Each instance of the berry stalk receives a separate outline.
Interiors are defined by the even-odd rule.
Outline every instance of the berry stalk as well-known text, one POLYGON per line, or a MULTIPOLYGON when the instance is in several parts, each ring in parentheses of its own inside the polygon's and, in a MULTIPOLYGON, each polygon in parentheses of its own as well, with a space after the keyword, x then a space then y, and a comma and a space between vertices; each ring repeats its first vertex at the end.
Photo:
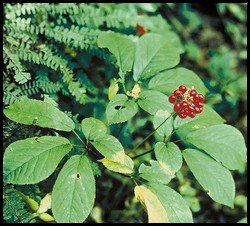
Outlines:
POLYGON ((161 124, 157 127, 144 139, 143 139, 142 143, 141 141, 138 145, 136 145, 132 151, 134 151, 139 147, 150 137, 154 134, 157 130, 158 129, 171 117, 176 113, 174 112, 172 112, 161 124))

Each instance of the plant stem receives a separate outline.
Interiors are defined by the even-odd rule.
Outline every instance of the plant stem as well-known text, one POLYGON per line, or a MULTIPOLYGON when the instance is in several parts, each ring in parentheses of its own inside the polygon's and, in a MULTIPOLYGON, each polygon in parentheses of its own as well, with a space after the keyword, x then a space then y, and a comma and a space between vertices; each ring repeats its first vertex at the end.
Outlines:
POLYGON ((72 144, 74 145, 72 146, 85 148, 85 146, 81 145, 72 144))
POLYGON ((122 83, 122 87, 125 94, 126 94, 127 90, 126 91, 125 80, 125 74, 123 74, 120 70, 119 75, 121 79, 120 80, 121 85, 122 83))
POLYGON ((179 139, 172 142, 176 143, 180 141, 186 140, 188 138, 183 138, 185 139, 179 139))
POLYGON ((122 85, 125 95, 127 91, 126 90, 125 84, 126 83, 122 82, 122 85))
POLYGON ((83 141, 80 137, 75 131, 74 129, 73 132, 76 136, 81 142, 85 147, 86 147, 85 143, 83 141))
POLYGON ((156 128, 144 139, 143 140, 143 141, 136 145, 132 151, 134 151, 139 147, 150 137, 154 134, 157 130, 158 129, 171 117, 176 113, 174 112, 172 112, 160 125, 156 128))
POLYGON ((136 186, 138 186, 138 184, 135 179, 132 179, 136 186))
POLYGON ((155 149, 152 149, 150 150, 140 154, 133 157, 131 158, 134 159, 135 159, 139 157, 149 153, 153 151, 155 149))

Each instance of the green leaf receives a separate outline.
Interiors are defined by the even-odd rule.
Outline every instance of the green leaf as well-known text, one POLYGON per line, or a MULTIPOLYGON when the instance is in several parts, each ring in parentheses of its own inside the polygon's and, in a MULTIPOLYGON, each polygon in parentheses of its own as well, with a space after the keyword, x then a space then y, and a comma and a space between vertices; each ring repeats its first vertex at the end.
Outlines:
POLYGON ((139 176, 144 179, 145 179, 150 182, 165 184, 168 184, 174 176, 168 171, 165 170, 157 161, 151 160, 150 161, 150 166, 146 166, 146 165, 142 163, 139 168, 139 176))
POLYGON ((170 30, 166 30, 163 32, 162 30, 160 34, 163 36, 165 40, 169 42, 171 45, 175 47, 179 54, 185 53, 184 52, 184 48, 178 35, 174 32, 170 30))
POLYGON ((235 195, 235 186, 233 178, 229 170, 222 166, 221 163, 217 162, 213 159, 204 153, 198 150, 194 149, 185 149, 183 152, 183 156, 187 164, 197 180, 212 199, 217 202, 228 206, 233 208, 234 199, 235 195))
POLYGON ((180 67, 174 69, 165 71, 157 75, 149 81, 149 88, 152 89, 160 91, 168 95, 169 95, 181 85, 185 85, 190 88, 194 86, 197 91, 197 92, 205 94, 208 91, 201 79, 193 72, 192 71, 185 68, 180 67))
POLYGON ((138 101, 139 106, 144 110, 150 114, 153 115, 155 115, 158 110, 167 110, 168 112, 172 112, 172 106, 168 101, 168 97, 162 93, 158 91, 151 90, 141 91, 140 97, 138 101))
POLYGON ((75 126, 74 122, 63 112, 58 109, 50 104, 39 100, 31 99, 26 99, 16 102, 5 109, 4 110, 4 114, 10 119, 18 123, 21 123, 27 125, 36 125, 42 127, 65 131, 70 131, 74 130, 75 126))
POLYGON ((128 37, 127 36, 112 32, 101 32, 99 36, 98 35, 97 43, 100 48, 108 48, 111 53, 114 54, 117 60, 117 64, 121 70, 122 74, 124 74, 129 71, 131 71, 135 56, 135 43, 128 37))
POLYGON ((193 118, 188 117, 184 119, 182 119, 178 117, 175 118, 174 123, 174 128, 176 129, 176 133, 180 136, 182 137, 186 137, 190 132, 195 131, 202 128, 206 128, 213 125, 219 124, 223 124, 225 121, 217 112, 207 105, 205 105, 202 113, 195 116, 197 117, 193 118))
POLYGON ((246 157, 246 151, 247 151, 243 136, 242 135, 239 130, 229 125, 215 125, 206 128, 195 131, 187 135, 187 141, 199 148, 203 149, 206 152, 218 161, 222 162, 223 165, 232 170, 240 169, 244 163, 246 163, 247 158, 246 157))
POLYGON ((119 162, 115 162, 110 160, 106 158, 104 158, 100 160, 97 161, 99 161, 107 168, 112 171, 125 174, 129 174, 133 173, 134 164, 132 159, 129 156, 125 155, 124 161, 123 163, 119 162))
POLYGON ((237 222, 238 223, 247 223, 247 217, 244 218, 237 222))
POLYGON ((165 39, 170 41, 170 42, 174 47, 175 45, 175 47, 180 54, 184 53, 185 51, 180 39, 180 37, 175 32, 168 30, 168 31, 163 32, 165 33, 161 33, 163 34, 165 39))
POLYGON ((201 207, 199 198, 190 196, 183 196, 183 197, 187 202, 192 212, 195 213, 199 212, 201 209, 201 207))
POLYGON ((193 223, 192 214, 190 210, 186 201, 182 197, 182 196, 172 189, 167 186, 159 184, 151 184, 147 187, 143 185, 135 187, 135 195, 138 200, 146 207, 148 215, 148 222, 151 223, 193 223))
POLYGON ((134 100, 129 100, 127 96, 123 94, 117 94, 108 104, 106 110, 106 114, 108 121, 109 124, 117 123, 121 123, 126 121, 133 117, 137 112, 138 111, 138 107, 134 100))
POLYGON ((179 63, 180 57, 177 49, 162 36, 157 34, 146 34, 141 37, 137 43, 136 47, 135 58, 134 68, 133 73, 134 80, 137 81, 143 79, 147 79, 162 71, 175 66, 179 63))
POLYGON ((162 142, 157 142, 154 149, 155 154, 156 158, 163 169, 167 172, 173 177, 176 172, 181 168, 182 164, 182 155, 180 150, 178 147, 178 146, 171 142, 166 143, 166 144, 162 142))
MULTIPOLYGON (((136 19, 137 23, 145 28, 150 31, 155 32, 160 32, 158 33, 171 29, 171 27, 167 22, 162 16, 158 14, 157 16, 150 16, 150 20, 149 18, 144 16, 140 16, 138 15, 136 19)), ((145 6, 145 3, 141 3, 144 4, 145 6)))
POLYGON ((124 163, 125 159, 125 154, 124 149, 118 139, 113 136, 106 134, 101 137, 97 137, 92 144, 97 150, 99 152, 106 158, 112 161, 117 162, 124 163))
POLYGON ((94 177, 89 160, 84 156, 77 155, 70 158, 65 164, 59 174, 56 181, 52 191, 52 212, 55 219, 57 223, 81 223, 87 218, 91 211, 93 207, 95 198, 95 182, 94 177))
POLYGON ((107 128, 103 122, 99 120, 92 117, 90 117, 82 120, 81 125, 83 133, 87 140, 94 140, 95 138, 99 136, 103 136, 103 134, 106 134, 107 130, 107 128))
POLYGON ((72 149, 72 145, 70 143, 66 138, 55 136, 44 136, 37 138, 39 137, 28 138, 24 140, 17 141, 9 145, 5 151, 3 161, 4 179, 6 183, 21 184, 34 184, 39 182, 45 179, 51 175, 56 168, 59 163, 66 154, 72 149))
POLYGON ((171 115, 170 114, 167 110, 161 110, 157 111, 153 119, 153 125, 155 129, 158 128, 156 131, 159 135, 163 137, 168 138, 168 137, 171 133, 173 129, 173 117, 167 118, 171 115), (164 121, 167 119, 167 120, 165 123, 164 121), (157 127, 160 126, 159 128, 157 127))

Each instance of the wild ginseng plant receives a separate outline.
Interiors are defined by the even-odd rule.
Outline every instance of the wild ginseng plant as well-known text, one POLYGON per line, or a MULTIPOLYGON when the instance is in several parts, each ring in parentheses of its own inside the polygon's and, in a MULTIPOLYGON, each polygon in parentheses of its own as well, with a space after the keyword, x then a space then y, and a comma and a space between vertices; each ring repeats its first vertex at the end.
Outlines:
MULTIPOLYGON (((93 42, 87 42, 97 51, 104 51, 114 57, 115 65, 118 69, 117 73, 109 88, 108 96, 109 100, 107 105, 102 102, 105 109, 106 120, 92 117, 85 118, 80 122, 74 121, 56 105, 48 101, 26 98, 20 98, 4 108, 4 115, 11 120, 21 124, 45 128, 50 131, 49 135, 32 137, 11 143, 5 150, 3 159, 4 183, 16 185, 36 184, 46 179, 55 173, 56 177, 51 196, 51 203, 45 211, 37 212, 38 206, 34 211, 36 216, 46 217, 59 223, 65 223, 72 222, 77 223, 84 222, 91 212, 95 204, 96 190, 93 168, 94 164, 102 165, 122 177, 126 177, 133 182, 134 194, 137 200, 142 203, 148 215, 148 222, 155 222, 186 223, 193 222, 192 213, 187 201, 176 191, 169 186, 169 182, 177 175, 183 165, 187 166, 209 197, 216 202, 233 208, 235 193, 235 183, 230 171, 241 169, 246 162, 246 147, 243 136, 235 127, 225 124, 225 120, 215 112, 209 103, 205 103, 205 98, 209 91, 199 77, 191 70, 178 66, 182 49, 170 31, 162 34, 151 32, 150 27, 143 28, 139 23, 139 18, 133 25, 141 36, 126 35, 118 32, 98 30, 93 36, 93 42), (122 143, 109 131, 112 124, 118 124, 133 120, 136 114, 147 114, 153 128, 141 141, 132 143, 132 149, 125 150, 122 143), (137 161, 146 155, 151 156, 149 161, 137 161), (50 207, 53 215, 44 215, 50 207), (150 149, 144 145, 150 139, 150 149), (80 129, 76 129, 76 123, 81 124, 80 129), (82 143, 74 143, 77 138, 82 143)), ((80 39, 84 32, 87 38, 90 33, 75 29, 70 37, 66 36, 70 30, 64 30, 60 28, 63 24, 58 22, 59 26, 53 28, 40 24, 36 31, 61 42, 72 43, 78 48, 82 48, 76 39, 80 39), (61 33, 65 33, 65 39, 60 37, 61 33)), ((58 58, 51 52, 42 50, 41 54, 36 55, 37 63, 45 63, 46 53, 52 60, 50 65, 53 69, 53 60, 59 64, 58 68, 64 76, 72 71, 67 69, 65 61, 58 58)), ((72 75, 66 83, 69 87, 69 93, 81 98, 78 88, 73 91, 70 87, 74 83, 72 75)), ((8 30, 19 28, 8 24, 14 23, 16 17, 13 11, 7 19, 8 30)), ((74 19, 79 12, 69 7, 64 7, 65 14, 69 10, 69 18, 74 19)), ((8 46, 5 52, 12 58, 14 53, 10 53, 12 47, 8 46)), ((55 6, 51 13, 56 14, 59 9, 55 6)), ((12 50, 21 57, 14 45, 12 50)), ((26 34, 29 28, 24 25, 19 30, 27 29, 26 34)), ((101 9, 96 8, 96 13, 101 13, 101 9)), ((40 11, 38 6, 33 12, 40 11)), ((22 22, 16 19, 17 25, 22 22)), ((48 13, 50 6, 46 5, 48 13)), ((84 103, 81 108, 85 109, 84 103)))

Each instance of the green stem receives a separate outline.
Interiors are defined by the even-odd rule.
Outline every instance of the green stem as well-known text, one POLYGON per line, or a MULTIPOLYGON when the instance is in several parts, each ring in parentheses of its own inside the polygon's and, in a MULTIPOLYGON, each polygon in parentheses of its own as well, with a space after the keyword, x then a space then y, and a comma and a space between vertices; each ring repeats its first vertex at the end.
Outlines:
POLYGON ((145 139, 135 146, 133 150, 132 149, 133 152, 139 147, 150 137, 154 134, 157 130, 158 129, 171 117, 176 113, 174 112, 172 112, 162 123, 149 134, 145 139))
POLYGON ((186 140, 188 138, 183 138, 185 139, 179 139, 172 142, 176 143, 180 141, 186 140))
POLYGON ((85 146, 81 145, 77 145, 73 144, 73 146, 78 147, 85 148, 85 146))
POLYGON ((75 131, 74 129, 73 132, 76 136, 81 142, 85 147, 86 147, 85 143, 83 141, 80 137, 75 131))
POLYGON ((29 224, 29 220, 30 221, 39 215, 36 213, 34 213, 30 215, 26 220, 29 224))
POLYGON ((131 179, 131 176, 126 175, 121 173, 118 173, 118 174, 128 178, 131 179))
POLYGON ((147 151, 136 156, 132 157, 132 159, 135 159, 139 157, 149 153, 153 151, 155 149, 150 149, 152 150, 147 151))
POLYGON ((126 92, 125 82, 123 80, 122 85, 123 88, 125 95, 127 91, 126 92))
POLYGON ((127 90, 126 91, 125 80, 125 74, 120 71, 119 72, 120 80, 119 78, 121 85, 122 83, 122 87, 125 94, 126 94, 127 90))
POLYGON ((136 186, 138 186, 138 184, 135 179, 132 179, 136 186))

